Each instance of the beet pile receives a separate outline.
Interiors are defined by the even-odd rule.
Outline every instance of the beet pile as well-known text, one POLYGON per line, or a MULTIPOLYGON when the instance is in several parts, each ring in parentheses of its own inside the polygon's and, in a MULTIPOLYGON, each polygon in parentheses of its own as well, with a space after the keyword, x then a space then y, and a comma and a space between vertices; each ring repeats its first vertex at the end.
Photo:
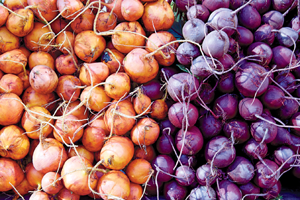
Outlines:
POLYGON ((297 47, 300 29, 298 11, 300 2, 293 0, 238 0, 234 1, 202 0, 113 0, 109 1, 93 0, 5 0, 0 6, 0 176, 0 192, 15 199, 45 200, 52 199, 105 199, 130 200, 160 198, 176 200, 225 199, 236 200, 271 199, 280 198, 281 187, 285 184, 279 180, 286 173, 300 178, 300 163, 298 154, 300 143, 300 88, 298 83, 300 76, 300 51, 297 47), (174 23, 179 20, 183 25, 180 30, 174 29, 174 23))

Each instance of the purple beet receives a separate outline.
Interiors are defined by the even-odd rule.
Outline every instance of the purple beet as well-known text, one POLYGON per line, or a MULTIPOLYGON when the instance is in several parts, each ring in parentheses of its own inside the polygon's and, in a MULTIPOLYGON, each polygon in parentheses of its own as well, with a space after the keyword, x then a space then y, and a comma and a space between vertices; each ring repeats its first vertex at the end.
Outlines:
POLYGON ((239 21, 239 25, 240 24, 245 27, 251 30, 255 30, 256 29, 260 26, 261 22, 261 17, 259 13, 253 6, 249 5, 245 6, 240 12, 238 17, 239 21))
POLYGON ((294 75, 290 72, 281 72, 283 73, 279 73, 275 78, 275 81, 281 86, 285 89, 290 93, 293 93, 294 92, 296 88, 295 86, 296 84, 295 79, 296 79, 294 75))
POLYGON ((238 39, 237 40, 239 45, 243 47, 249 46, 249 45, 253 43, 254 38, 253 34, 250 30, 246 28, 241 26, 237 26, 238 39))
POLYGON ((217 115, 221 116, 222 119, 225 120, 231 119, 235 117, 238 111, 238 104, 237 95, 233 94, 224 94, 216 99, 213 106, 213 112, 217 115))
POLYGON ((200 56, 200 52, 199 48, 195 45, 188 42, 183 42, 185 43, 181 43, 177 49, 176 53, 176 57, 179 63, 183 65, 190 65, 192 61, 193 60, 197 57, 200 56))
POLYGON ((281 182, 278 180, 276 184, 270 188, 268 189, 263 189, 263 193, 267 194, 264 198, 268 200, 271 199, 276 199, 280 193, 281 191, 281 182))
POLYGON ((194 5, 195 1, 193 0, 177 0, 175 1, 176 3, 176 7, 182 12, 186 12, 188 8, 194 5))
POLYGON ((236 156, 236 151, 231 141, 225 137, 223 136, 217 136, 213 138, 206 144, 205 153, 205 157, 206 161, 219 168, 224 168, 230 165, 234 160, 236 156))
POLYGON ((199 91, 199 95, 201 99, 202 99, 205 104, 210 104, 214 99, 215 95, 215 91, 209 83, 202 83, 200 86, 199 91))
POLYGON ((278 41, 280 45, 287 47, 292 47, 295 43, 295 46, 298 39, 298 32, 289 27, 282 27, 276 35, 277 41, 278 41))
POLYGON ((147 182, 146 193, 149 195, 153 195, 153 196, 157 194, 157 186, 159 191, 162 188, 163 182, 159 181, 158 180, 156 185, 155 176, 151 178, 150 179, 148 183, 147 182))
POLYGON ((277 30, 281 28, 282 28, 282 27, 284 23, 284 16, 279 12, 275 10, 272 10, 266 13, 262 16, 262 21, 263 23, 271 25, 274 28, 272 29, 277 29, 277 30))
POLYGON ((222 128, 222 124, 221 120, 217 119, 213 116, 211 114, 208 114, 201 116, 199 119, 200 126, 199 127, 202 134, 205 139, 211 138, 218 135, 221 132, 222 128))
POLYGON ((176 102, 183 101, 183 100, 186 101, 188 97, 191 100, 193 100, 197 98, 197 94, 196 92, 199 87, 199 81, 192 75, 188 73, 183 72, 174 75, 170 78, 168 82, 167 89, 168 93, 172 99, 176 102))
POLYGON ((163 67, 162 69, 161 67, 160 74, 160 80, 163 80, 161 81, 166 82, 168 79, 169 81, 169 78, 175 74, 179 73, 179 70, 177 68, 171 67, 163 67))
POLYGON ((236 119, 232 119, 224 124, 223 129, 223 131, 226 137, 229 138, 233 138, 236 143, 241 144, 247 141, 250 137, 250 133, 248 124, 245 121, 236 119))
POLYGON ((238 186, 235 184, 227 180, 222 180, 219 184, 219 190, 217 190, 217 193, 219 200, 241 200, 242 198, 242 193, 238 186))
POLYGON ((185 130, 181 129, 177 134, 175 139, 175 143, 178 151, 181 151, 182 149, 182 154, 189 155, 194 155, 199 152, 202 148, 204 143, 202 134, 198 128, 194 126, 191 126, 185 133, 185 130))
POLYGON ((195 60, 192 61, 192 64, 190 68, 191 73, 203 79, 212 74, 212 69, 216 70, 218 67, 214 65, 214 64, 211 58, 202 56, 198 56, 195 60))
POLYGON ((257 119, 258 118, 254 115, 258 115, 260 116, 263 112, 263 106, 259 99, 255 98, 256 99, 250 98, 243 98, 239 103, 239 113, 245 120, 249 121, 253 121, 257 119))
POLYGON ((273 53, 273 57, 272 62, 277 65, 277 68, 284 68, 290 65, 290 62, 292 65, 295 61, 296 63, 296 57, 292 50, 286 47, 282 46, 277 46, 272 49, 273 53), (292 56, 292 60, 291 58, 292 56))
POLYGON ((199 114, 198 111, 198 110, 193 104, 189 103, 190 104, 184 103, 179 102, 174 104, 169 108, 168 115, 168 117, 171 122, 174 126, 179 128, 186 127, 191 127, 195 125, 198 119, 199 114))
POLYGON ((290 165, 294 163, 295 159, 295 157, 293 157, 294 153, 292 149, 288 147, 284 146, 280 146, 282 147, 278 147, 274 152, 274 159, 277 165, 280 166, 284 163, 282 170, 283 169, 287 169, 291 166, 290 165))
POLYGON ((211 200, 216 199, 216 194, 215 190, 211 187, 204 186, 200 186, 198 187, 193 189, 190 194, 189 199, 190 200, 211 200))
POLYGON ((197 18, 203 21, 204 22, 206 22, 210 14, 209 10, 203 5, 199 4, 195 5, 194 5, 189 8, 187 12, 187 16, 188 20, 192 19, 193 18, 197 18))
POLYGON ((175 200, 173 199, 180 200, 184 200, 187 195, 187 191, 186 187, 180 185, 175 181, 170 181, 164 185, 164 196, 166 199, 167 200, 175 200))
POLYGON ((186 186, 190 186, 195 180, 195 171, 191 168, 189 166, 183 165, 177 168, 175 173, 176 177, 176 181, 177 181, 179 185, 186 186))
POLYGON ((171 154, 173 151, 172 145, 174 146, 175 144, 174 139, 171 135, 165 134, 162 135, 157 139, 156 146, 157 151, 161 154, 171 154))
POLYGON ((239 156, 237 156, 233 163, 227 168, 227 174, 230 180, 231 180, 237 184, 245 184, 251 181, 255 174, 254 167, 249 160, 243 157, 239 156))
POLYGON ((220 30, 214 30, 206 35, 202 43, 203 51, 204 52, 206 56, 211 56, 215 58, 219 58, 223 56, 226 54, 229 48, 229 38, 227 34, 224 31, 220 30))
MULTIPOLYGON (((269 143, 273 141, 276 137, 277 133, 277 126, 274 125, 268 122, 261 119, 260 119, 251 124, 250 131, 252 136, 257 142, 261 142, 262 141, 265 143, 269 143)), ((260 116, 266 120, 273 122, 275 125, 275 122, 272 117, 264 113, 260 116)))
POLYGON ((300 112, 295 113, 290 119, 291 125, 296 126, 298 126, 299 128, 293 128, 291 129, 293 133, 299 136, 300 136, 300 117, 300 112))
POLYGON ((265 93, 262 95, 261 100, 264 105, 265 106, 269 109, 271 110, 278 109, 284 104, 285 99, 285 95, 283 91, 278 87, 273 85, 269 85, 269 86, 265 93))
POLYGON ((269 79, 265 77, 267 72, 265 68, 258 64, 251 62, 247 62, 247 63, 241 66, 237 72, 235 78, 235 84, 240 93, 246 97, 254 97, 256 93, 257 97, 262 95, 267 89, 269 84, 269 79))
POLYGON ((268 148, 266 144, 264 143, 260 143, 256 141, 252 138, 249 140, 248 140, 243 149, 243 150, 250 158, 257 159, 266 157, 266 156, 268 152, 268 148))
POLYGON ((272 187, 277 183, 280 173, 280 171, 276 169, 278 169, 278 165, 274 162, 268 159, 263 159, 263 160, 258 162, 255 166, 256 170, 256 174, 254 177, 254 183, 259 187, 267 189, 272 187))
POLYGON ((272 45, 275 39, 275 34, 276 33, 272 32, 273 28, 272 26, 268 24, 265 24, 261 26, 255 31, 254 36, 254 40, 257 42, 263 42, 269 45, 272 45))
POLYGON ((282 106, 279 108, 277 113, 279 118, 282 120, 286 120, 292 117, 292 115, 296 113, 298 111, 299 107, 299 105, 297 101, 293 99, 285 99, 285 100, 282 106))
POLYGON ((261 42, 254 42, 256 43, 252 43, 247 50, 247 55, 257 55, 262 57, 257 57, 259 61, 255 61, 262 66, 270 65, 269 64, 273 57, 273 53, 271 47, 265 43, 261 42))
POLYGON ((195 167, 197 165, 197 161, 196 156, 192 155, 194 156, 190 156, 182 154, 180 157, 180 162, 181 160, 182 165, 186 165, 190 167, 195 167))
POLYGON ((163 96, 163 91, 159 88, 161 88, 161 85, 159 81, 157 80, 151 80, 153 81, 149 81, 149 82, 142 85, 142 89, 143 93, 149 97, 152 101, 157 99, 161 99, 163 96))
POLYGON ((274 9, 280 12, 284 12, 289 8, 291 7, 289 6, 293 6, 292 5, 294 1, 295 0, 272 0, 272 5, 273 9, 274 9))
POLYGON ((206 164, 199 167, 196 172, 196 177, 199 184, 203 186, 209 186, 213 185, 216 181, 217 178, 219 174, 219 171, 216 167, 212 167, 212 169, 210 164, 206 164))
POLYGON ((170 156, 166 155, 158 155, 152 162, 152 167, 155 171, 157 175, 157 181, 160 182, 166 182, 171 180, 172 178, 170 175, 163 173, 164 172, 168 173, 173 175, 174 173, 174 169, 175 163, 173 159, 170 156), (162 170, 163 172, 161 172, 162 170))
POLYGON ((251 5, 261 14, 262 14, 268 11, 271 5, 271 0, 254 0, 249 4, 251 5))
POLYGON ((281 127, 277 127, 277 133, 276 137, 270 144, 274 146, 289 145, 293 144, 292 143, 292 140, 291 135, 288 131, 287 129, 281 127))
POLYGON ((234 66, 232 65, 235 65, 236 64, 234 60, 231 55, 227 54, 223 54, 225 55, 219 58, 218 59, 220 63, 221 63, 223 67, 220 67, 219 71, 223 70, 224 71, 228 70, 234 66))
POLYGON ((247 196, 243 199, 246 200, 253 200, 257 199, 257 195, 254 194, 260 194, 260 188, 255 185, 251 182, 246 183, 248 184, 240 185, 239 187, 242 192, 243 198, 246 194, 247 196))
POLYGON ((197 43, 201 43, 207 33, 207 27, 206 27, 204 22, 201 20, 197 18, 192 18, 186 22, 182 28, 182 32, 184 39, 193 41, 197 43))
POLYGON ((229 8, 230 1, 228 0, 203 0, 202 2, 202 6, 203 5, 206 7, 212 12, 220 8, 229 8))
POLYGON ((177 128, 171 123, 169 119, 164 119, 166 120, 160 121, 160 129, 163 134, 171 134, 171 135, 175 133, 176 131, 177 133, 177 128))
POLYGON ((235 89, 234 84, 235 80, 234 79, 235 77, 234 73, 230 72, 229 72, 225 74, 224 74, 219 77, 220 78, 217 86, 218 90, 223 93, 232 93, 234 90, 235 89))

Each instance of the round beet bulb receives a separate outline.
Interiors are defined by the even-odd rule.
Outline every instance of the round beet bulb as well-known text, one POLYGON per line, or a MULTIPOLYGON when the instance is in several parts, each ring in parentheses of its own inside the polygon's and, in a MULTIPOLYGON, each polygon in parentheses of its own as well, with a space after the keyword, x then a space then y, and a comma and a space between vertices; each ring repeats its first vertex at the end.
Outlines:
POLYGON ((255 185, 251 182, 246 183, 248 184, 240 185, 239 187, 242 192, 243 197, 244 196, 247 195, 244 200, 253 200, 257 199, 257 196, 254 194, 260 194, 260 188, 255 185))
POLYGON ((174 173, 175 162, 174 161, 170 156, 166 155, 158 155, 152 162, 152 167, 158 175, 157 178, 158 182, 166 182, 171 180, 172 178, 171 176, 164 173, 162 173, 165 172, 173 175, 174 173), (164 171, 162 172, 160 171, 164 171))
POLYGON ((157 151, 161 154, 171 154, 173 151, 172 144, 174 147, 174 138, 170 135, 164 134, 162 135, 158 138, 158 139, 156 143, 156 147, 157 151))
POLYGON ((164 196, 166 200, 172 200, 176 199, 181 200, 185 200, 185 199, 187 195, 187 188, 178 184, 176 181, 170 181, 164 185, 164 196))
POLYGON ((201 166, 196 170, 196 177, 199 184, 203 186, 209 186, 214 184, 215 183, 217 178, 219 174, 218 169, 216 167, 212 167, 212 169, 210 164, 206 164, 201 166))
POLYGON ((227 180, 223 180, 219 183, 219 187, 218 196, 219 200, 241 200, 242 198, 242 193, 238 186, 235 184, 227 180))
POLYGON ((277 170, 279 168, 277 164, 274 162, 268 159, 263 159, 263 163, 262 161, 259 161, 255 166, 256 170, 256 174, 254 177, 254 183, 259 187, 267 189, 273 187, 277 182, 281 171, 277 170))
POLYGON ((236 119, 233 119, 226 122, 223 127, 223 131, 226 137, 229 138, 233 138, 236 143, 241 144, 247 141, 250 137, 250 133, 248 124, 245 121, 236 119))
POLYGON ((217 115, 221 116, 222 119, 225 120, 231 119, 235 117, 238 111, 238 104, 237 95, 233 94, 224 94, 216 99, 213 106, 213 112, 217 115))
POLYGON ((239 156, 237 156, 235 160, 227 169, 227 174, 229 178, 229 179, 238 184, 245 184, 251 181, 255 174, 254 167, 249 160, 243 157, 239 156))
POLYGON ((190 65, 192 61, 193 60, 197 57, 200 56, 200 52, 199 48, 195 45, 188 42, 183 42, 185 43, 181 43, 177 49, 176 54, 177 59, 180 64, 185 65, 190 65))
POLYGON ((217 88, 220 92, 225 93, 230 93, 234 92, 235 87, 234 86, 234 82, 235 82, 234 80, 235 76, 234 78, 234 73, 230 72, 229 72, 225 74, 224 74, 219 77, 220 78, 218 83, 217 88))
POLYGON ((213 138, 206 144, 205 153, 205 158, 207 162, 209 161, 212 165, 217 167, 220 168, 224 168, 230 165, 234 160, 236 156, 236 152, 235 148, 230 140, 223 136, 217 136, 213 138))
POLYGON ((239 103, 239 113, 245 120, 249 121, 253 121, 257 119, 258 118, 254 115, 258 115, 260 116, 263 112, 263 106, 259 99, 255 98, 256 99, 250 98, 243 98, 239 103))
POLYGON ((200 130, 203 135, 204 138, 207 139, 211 138, 218 135, 221 132, 222 128, 222 121, 216 118, 210 114, 204 114, 206 115, 202 115, 199 119, 199 121, 200 127, 199 125, 200 130))
POLYGON ((278 87, 273 85, 269 85, 269 86, 266 92, 263 94, 261 99, 263 104, 269 109, 279 109, 284 103, 285 99, 285 95, 283 91, 278 87))
POLYGON ((198 186, 198 187, 193 189, 190 194, 189 199, 190 200, 212 200, 218 198, 216 197, 216 193, 215 191, 212 187, 206 186, 198 186))
POLYGON ((195 180, 195 171, 191 168, 189 166, 183 165, 177 168, 175 173, 176 177, 176 181, 181 185, 184 186, 188 186, 192 184, 195 180))
POLYGON ((265 143, 261 143, 256 141, 252 138, 246 142, 246 143, 243 149, 243 150, 250 158, 257 159, 266 157, 266 156, 268 152, 268 148, 266 144, 265 143))

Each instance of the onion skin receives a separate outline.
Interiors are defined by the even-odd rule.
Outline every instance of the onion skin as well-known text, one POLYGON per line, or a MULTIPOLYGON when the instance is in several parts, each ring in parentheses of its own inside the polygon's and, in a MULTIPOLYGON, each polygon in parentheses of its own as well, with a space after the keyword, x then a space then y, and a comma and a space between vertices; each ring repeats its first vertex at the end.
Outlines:
POLYGON ((22 116, 24 108, 22 104, 20 103, 21 101, 20 97, 13 93, 5 93, 1 95, 0 96, 0 125, 8 125, 17 124, 20 120, 22 116))
POLYGON ((45 173, 52 171, 56 172, 59 165, 61 168, 67 159, 68 158, 67 153, 63 145, 55 139, 51 138, 47 138, 38 144, 38 145, 35 149, 32 158, 32 162, 34 166, 37 170, 42 172, 45 173))
POLYGON ((101 197, 105 200, 111 199, 106 195, 111 195, 117 197, 119 197, 123 199, 127 199, 129 197, 130 193, 130 181, 126 175, 122 172, 113 170, 103 175, 98 182, 97 189, 98 192, 102 194, 107 194, 105 195, 101 195, 101 197))
POLYGON ((1 192, 5 192, 10 190, 14 188, 9 184, 10 183, 14 186, 16 186, 20 184, 24 178, 25 177, 23 172, 21 168, 17 163, 17 162, 9 158, 0 158, 0 169, 1 167, 0 176, 1 176, 0 189, 1 192))
MULTIPOLYGON (((61 173, 61 177, 63 177, 63 182, 65 187, 76 194, 81 195, 87 195, 91 192, 89 188, 88 177, 90 170, 87 170, 84 168, 89 167, 87 168, 92 168, 93 166, 88 160, 82 157, 76 156, 74 156, 70 158, 64 163, 61 173)), ((95 190, 97 183, 98 179, 96 175, 92 173, 90 177, 90 187, 94 190, 95 190)))
POLYGON ((28 154, 30 146, 30 143, 28 137, 24 134, 24 130, 21 128, 15 125, 11 125, 5 127, 1 129, 0 134, 0 155, 4 157, 9 157, 15 160, 19 160, 23 158, 28 154))

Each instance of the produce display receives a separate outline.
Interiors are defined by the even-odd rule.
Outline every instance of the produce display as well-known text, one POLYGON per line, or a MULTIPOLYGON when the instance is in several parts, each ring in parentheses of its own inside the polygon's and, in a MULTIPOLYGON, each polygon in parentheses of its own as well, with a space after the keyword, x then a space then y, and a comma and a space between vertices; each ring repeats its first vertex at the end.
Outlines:
POLYGON ((142 199, 191 200, 233 200, 282 199, 281 189, 288 186, 282 178, 289 175, 299 187, 300 169, 299 151, 300 143, 300 88, 298 83, 300 76, 300 52, 298 46, 300 27, 300 1, 292 0, 20 0, 3 0, 0 5, 0 189, 5 198, 39 200, 95 199, 136 200, 142 199))

